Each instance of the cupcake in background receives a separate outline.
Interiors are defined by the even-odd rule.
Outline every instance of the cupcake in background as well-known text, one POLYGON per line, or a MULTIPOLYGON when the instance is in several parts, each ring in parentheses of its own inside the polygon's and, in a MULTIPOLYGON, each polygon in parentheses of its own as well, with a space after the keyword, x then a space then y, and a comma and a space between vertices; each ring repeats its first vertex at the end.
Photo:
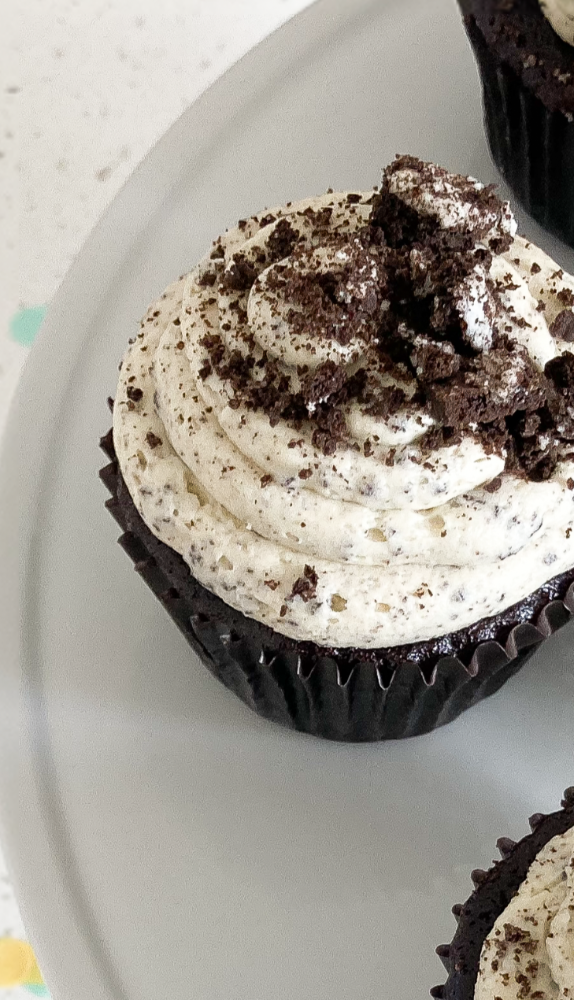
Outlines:
POLYGON ((107 504, 124 531, 123 546, 208 668, 259 714, 290 727, 333 739, 358 741, 407 737, 430 731, 495 691, 524 664, 543 640, 571 619, 574 591, 574 280, 536 247, 517 236, 511 208, 481 183, 404 156, 386 168, 380 191, 331 193, 248 218, 218 239, 204 260, 151 307, 123 360, 113 411, 113 432, 103 442, 111 462, 102 475, 113 497, 107 504))
POLYGON ((549 815, 535 814, 530 821, 532 833, 517 843, 505 838, 499 840, 497 845, 502 858, 488 872, 477 870, 472 875, 476 890, 465 904, 453 908, 459 926, 452 943, 436 949, 449 973, 447 983, 430 992, 438 1000, 566 1000, 574 995, 574 787, 565 793, 561 811, 549 815))
POLYGON ((574 0, 459 0, 465 19, 466 29, 476 56, 482 81, 486 130, 493 158, 518 200, 539 223, 570 245, 574 244, 574 0))

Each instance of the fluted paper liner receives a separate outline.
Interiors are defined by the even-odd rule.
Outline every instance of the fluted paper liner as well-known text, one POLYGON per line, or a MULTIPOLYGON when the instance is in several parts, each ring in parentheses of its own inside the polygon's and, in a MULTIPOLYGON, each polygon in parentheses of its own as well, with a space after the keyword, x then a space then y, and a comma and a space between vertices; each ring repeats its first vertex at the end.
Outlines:
MULTIPOLYGON (((207 668, 255 712, 269 720, 297 730, 338 741, 361 742, 407 738, 427 733, 456 719, 464 711, 497 691, 526 663, 544 639, 570 620, 574 611, 574 583, 563 601, 550 601, 534 623, 521 624, 512 629, 504 645, 495 641, 477 643, 467 665, 455 656, 441 657, 433 667, 406 661, 390 668, 357 658, 357 651, 338 651, 338 657, 317 655, 317 647, 292 642, 293 649, 286 648, 285 638, 235 611, 202 587, 191 574, 183 559, 149 531, 133 504, 119 470, 111 431, 100 443, 111 461, 100 474, 111 495, 106 505, 124 532, 119 541, 142 577, 156 595, 207 668), (201 602, 189 595, 190 587, 201 597, 201 602)), ((384 664, 384 649, 378 659, 384 664)))
MULTIPOLYGON (((541 225, 574 247, 574 124, 561 111, 550 111, 538 97, 526 87, 514 69, 499 60, 490 49, 475 22, 471 19, 467 24, 467 31, 478 62, 482 83, 485 126, 493 159, 518 200, 541 225)), ((468 0, 458 0, 464 14, 468 12, 468 0)))
POLYGON ((455 905, 452 910, 458 925, 451 944, 438 946, 437 953, 449 974, 447 982, 431 990, 431 995, 438 1000, 473 1000, 483 944, 498 918, 504 911, 518 890, 534 860, 549 841, 570 829, 574 824, 574 788, 569 788, 564 794, 561 811, 548 815, 536 814, 530 818, 531 834, 517 843, 504 836, 496 844, 502 860, 495 863, 489 871, 475 870, 471 875, 475 890, 466 903, 455 905))

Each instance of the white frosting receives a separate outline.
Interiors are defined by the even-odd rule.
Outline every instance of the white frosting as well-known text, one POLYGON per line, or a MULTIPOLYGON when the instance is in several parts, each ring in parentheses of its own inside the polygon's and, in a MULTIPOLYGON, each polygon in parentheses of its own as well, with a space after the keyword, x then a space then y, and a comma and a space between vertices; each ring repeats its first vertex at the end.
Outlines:
POLYGON ((496 922, 483 947, 475 992, 475 1000, 523 1000, 528 997, 535 997, 539 1000, 570 1000, 574 995, 574 827, 566 833, 551 840, 535 860, 518 892, 496 922))
POLYGON ((544 14, 558 35, 566 42, 571 45, 574 45, 574 0, 540 0, 540 5, 544 14))
POLYGON ((459 312, 467 328, 466 335, 468 341, 474 349, 481 352, 489 350, 492 346, 493 336, 493 326, 488 314, 491 298, 487 285, 487 276, 481 268, 477 267, 460 286, 460 303, 459 312))
MULTIPOLYGON (((348 200, 347 194, 333 194, 273 210, 274 220, 262 225, 259 215, 218 240, 219 263, 209 256, 185 278, 173 285, 149 312, 123 361, 114 411, 114 441, 122 473, 139 512, 154 534, 183 556, 197 579, 231 606, 289 636, 333 646, 385 647, 434 638, 504 610, 574 564, 574 494, 566 484, 574 474, 574 462, 563 462, 548 482, 534 483, 504 473, 505 456, 489 453, 471 436, 452 447, 423 451, 419 442, 433 421, 408 401, 413 390, 404 382, 407 399, 401 411, 384 421, 350 403, 346 415, 351 444, 328 456, 313 445, 311 422, 296 430, 283 420, 272 426, 266 413, 236 403, 230 383, 213 371, 206 378, 205 334, 221 334, 227 348, 258 360, 266 354, 276 359, 294 391, 301 387, 297 364, 313 369, 330 358, 354 372, 365 359, 365 342, 358 336, 341 351, 339 341, 291 334, 292 314, 269 276, 278 263, 265 262, 269 236, 283 217, 304 237, 306 249, 295 253, 300 269, 321 269, 332 253, 327 237, 319 245, 309 210, 332 209, 329 233, 346 232, 353 253, 353 236, 370 214, 370 194, 348 200), (249 295, 204 282, 205 273, 229 271, 239 250, 258 264, 259 275, 249 295), (309 564, 318 576, 316 594, 307 602, 290 594, 309 564), (500 489, 492 493, 483 486, 502 474, 500 489), (254 340, 245 342, 245 324, 254 340)), ((555 296, 574 279, 556 277, 558 267, 533 246, 517 239, 505 257, 495 257, 489 278, 511 288, 504 292, 510 338, 523 345, 539 368, 566 347, 552 340, 545 317, 562 311, 555 296), (546 315, 535 307, 545 295, 546 315)), ((482 302, 489 289, 479 267, 459 302, 470 340, 486 347, 492 334, 482 302)), ((440 210, 445 223, 462 227, 463 211, 450 203, 455 189, 443 178, 440 210)), ((394 173, 397 191, 410 199, 411 180, 394 173)), ((375 252, 364 276, 381 280, 375 252)), ((512 232, 513 222, 507 209, 497 224, 512 232)), ((386 372, 372 371, 383 385, 398 384, 386 372)), ((358 290, 341 291, 342 310, 358 290)))
MULTIPOLYGON (((392 170, 389 177, 389 191, 421 214, 437 218, 442 228, 449 230, 462 231, 473 230, 478 223, 482 224, 484 220, 484 207, 477 204, 473 205, 461 200, 455 176, 450 174, 444 169, 431 165, 432 179, 426 177, 421 185, 421 173, 416 167, 392 170)), ((502 217, 498 213, 493 211, 489 220, 493 236, 499 225, 504 233, 514 236, 517 231, 517 225, 508 203, 504 203, 502 217)), ((470 176, 467 180, 469 189, 477 193, 484 191, 486 186, 470 176)))

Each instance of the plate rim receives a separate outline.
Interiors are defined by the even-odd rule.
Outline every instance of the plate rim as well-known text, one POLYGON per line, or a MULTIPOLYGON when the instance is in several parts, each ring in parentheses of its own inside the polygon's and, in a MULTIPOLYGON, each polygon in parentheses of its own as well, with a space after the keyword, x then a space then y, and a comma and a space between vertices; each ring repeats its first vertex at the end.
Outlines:
MULTIPOLYGON (((292 63, 311 56, 316 49, 379 6, 382 0, 313 0, 309 6, 295 14, 245 54, 201 94, 165 132, 128 177, 87 238, 54 297, 17 387, 0 445, 0 565, 0 633, 4 644, 0 685, 0 827, 8 868, 29 933, 48 982, 57 988, 57 997, 93 998, 94 992, 104 1000, 129 1000, 111 963, 102 975, 101 959, 80 917, 55 852, 38 775, 37 756, 42 754, 43 734, 34 731, 37 716, 22 670, 33 629, 24 627, 26 606, 33 606, 33 552, 41 533, 35 514, 48 472, 50 450, 60 407, 89 328, 122 260, 191 165, 213 144, 234 115, 250 104, 270 80, 286 76, 292 63), (90 295, 76 299, 74 289, 90 279, 90 295), (189 155, 188 135, 202 136, 189 155), (133 211, 136 204, 146 204, 146 212, 133 211), (38 822, 30 827, 30 816, 38 822), (83 970, 78 983, 77 968, 83 970)), ((391 9, 397 0, 384 0, 391 9)))

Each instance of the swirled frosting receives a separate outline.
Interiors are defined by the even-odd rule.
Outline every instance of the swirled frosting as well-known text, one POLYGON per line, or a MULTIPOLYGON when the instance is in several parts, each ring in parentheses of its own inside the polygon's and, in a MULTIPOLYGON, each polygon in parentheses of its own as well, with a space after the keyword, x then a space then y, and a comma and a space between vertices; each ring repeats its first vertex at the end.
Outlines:
POLYGON ((566 833, 551 840, 536 859, 517 893, 495 924, 483 947, 474 1000, 531 1000, 566 1000, 574 995, 574 827, 566 833))
POLYGON ((574 0, 539 0, 543 13, 558 35, 566 42, 571 45, 574 45, 574 0))
POLYGON ((477 182, 405 156, 387 167, 378 193, 332 193, 259 214, 224 234, 197 267, 170 287, 148 313, 123 360, 114 410, 114 441, 123 477, 149 530, 183 556, 196 578, 231 606, 286 635, 332 647, 387 647, 439 637, 506 609, 574 564, 574 429, 571 390, 574 385, 574 281, 537 248, 518 237, 510 207, 477 182))

